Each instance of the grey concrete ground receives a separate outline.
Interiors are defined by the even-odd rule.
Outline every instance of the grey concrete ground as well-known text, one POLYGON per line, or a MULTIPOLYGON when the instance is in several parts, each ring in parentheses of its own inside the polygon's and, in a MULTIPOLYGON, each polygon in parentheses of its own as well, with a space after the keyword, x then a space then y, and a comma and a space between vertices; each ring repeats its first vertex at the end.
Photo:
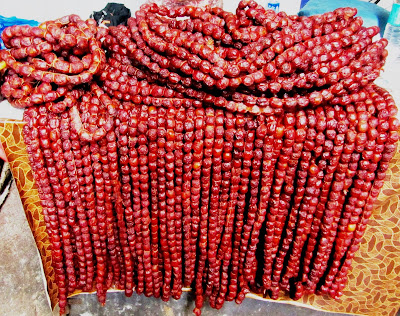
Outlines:
MULTIPOLYGON (((46 298, 39 258, 34 241, 24 214, 15 184, 13 183, 10 194, 8 198, 0 211, 0 315, 14 316, 47 316, 52 314, 46 298)), ((126 298, 123 293, 108 293, 106 306, 102 307, 98 304, 96 294, 80 295, 70 299, 70 315, 76 315, 89 316, 96 315, 112 316, 117 315, 170 316, 193 315, 194 302, 190 294, 184 293, 179 301, 172 300, 166 303, 158 299, 134 295, 130 298, 126 298)), ((211 309, 206 303, 203 309, 203 316, 241 315, 252 316, 264 315, 285 316, 333 316, 338 314, 320 312, 315 310, 272 302, 267 302, 247 299, 239 306, 232 302, 226 303, 222 309, 218 311, 211 309)))
MULTIPOLYGON (((130 298, 126 298, 122 293, 108 293, 106 307, 102 307, 97 304, 97 298, 93 295, 82 295, 76 298, 70 299, 70 315, 94 316, 125 315, 158 316, 179 316, 194 315, 192 311, 194 307, 193 297, 188 293, 183 293, 181 299, 177 301, 173 299, 166 303, 158 299, 134 295, 130 298)), ((337 316, 342 314, 327 313, 290 305, 285 305, 273 302, 267 302, 251 299, 245 299, 241 305, 231 302, 225 303, 222 309, 218 311, 209 307, 207 302, 202 309, 202 316, 228 316, 232 315, 241 316, 263 316, 267 315, 280 316, 337 316)))
POLYGON ((0 315, 24 316, 39 315, 43 316, 52 315, 46 298, 45 291, 40 265, 40 261, 34 240, 24 214, 21 202, 14 182, 13 181, 10 194, 0 210, 0 315))

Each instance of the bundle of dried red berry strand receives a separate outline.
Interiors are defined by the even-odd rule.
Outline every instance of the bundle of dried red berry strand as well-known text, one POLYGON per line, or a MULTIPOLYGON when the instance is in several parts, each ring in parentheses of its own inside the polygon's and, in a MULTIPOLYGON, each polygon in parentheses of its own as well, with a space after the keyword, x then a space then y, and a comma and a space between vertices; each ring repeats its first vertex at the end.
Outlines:
POLYGON ((282 289, 297 299, 308 293, 328 294, 334 298, 342 295, 354 255, 358 249, 398 141, 397 109, 389 93, 373 84, 384 64, 386 40, 371 40, 379 31, 377 27, 365 28, 355 9, 343 8, 319 16, 301 17, 266 10, 253 1, 241 1, 235 14, 216 8, 185 7, 170 9, 152 4, 143 6, 125 27, 98 28, 93 20, 82 21, 75 15, 47 22, 36 28, 17 26, 6 29, 2 36, 8 50, 0 51, 0 58, 7 66, 1 91, 15 106, 26 107, 24 136, 34 176, 38 186, 48 235, 52 244, 52 259, 61 313, 65 311, 68 295, 78 289, 86 291, 96 289, 100 303, 105 303, 107 290, 112 287, 149 296, 179 299, 184 287, 192 287, 195 293, 195 311, 198 315, 206 297, 212 307, 221 308, 225 300, 240 303, 250 291, 276 299, 282 289))

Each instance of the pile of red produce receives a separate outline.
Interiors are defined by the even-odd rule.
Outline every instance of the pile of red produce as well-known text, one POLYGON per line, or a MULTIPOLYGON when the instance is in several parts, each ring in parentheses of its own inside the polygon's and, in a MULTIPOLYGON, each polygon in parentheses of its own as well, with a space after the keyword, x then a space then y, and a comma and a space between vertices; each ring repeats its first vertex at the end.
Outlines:
POLYGON ((199 8, 188 6, 172 9, 152 4, 143 5, 126 26, 99 28, 94 21, 71 16, 44 23, 40 27, 14 26, 5 30, 1 36, 8 49, 0 51, 0 59, 6 63, 1 92, 15 107, 26 107, 24 137, 39 192, 52 249, 52 260, 59 292, 60 311, 64 313, 68 295, 79 289, 86 291, 96 290, 100 302, 105 303, 107 290, 112 287, 124 290, 127 296, 137 293, 168 299, 181 297, 182 287, 191 287, 195 293, 195 314, 199 314, 206 297, 212 307, 221 308, 225 300, 240 303, 250 291, 277 299, 281 289, 297 299, 308 293, 327 294, 335 298, 341 295, 376 199, 384 182, 389 163, 397 148, 399 121, 395 118, 397 109, 390 94, 373 83, 385 63, 387 40, 372 41, 378 27, 365 28, 355 9, 343 8, 319 16, 301 17, 266 10, 251 0, 240 1, 235 15, 218 8, 199 8))

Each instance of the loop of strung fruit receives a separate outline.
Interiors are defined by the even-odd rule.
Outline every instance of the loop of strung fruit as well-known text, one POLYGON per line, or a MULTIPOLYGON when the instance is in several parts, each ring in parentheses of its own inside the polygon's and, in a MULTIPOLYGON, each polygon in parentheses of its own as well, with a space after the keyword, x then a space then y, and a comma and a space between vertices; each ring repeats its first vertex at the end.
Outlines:
POLYGON ((38 27, 20 26, 13 26, 6 29, 2 34, 2 38, 8 50, 0 50, 0 58, 9 70, 9 74, 5 76, 5 82, 2 87, 1 93, 9 98, 12 104, 22 108, 36 104, 51 103, 51 111, 59 113, 70 107, 74 100, 67 98, 67 92, 73 90, 75 86, 92 81, 94 75, 101 71, 105 62, 105 54, 101 47, 101 42, 95 37, 102 32, 97 26, 95 21, 91 19, 84 21, 74 14, 54 21, 45 22, 38 27))
POLYGON ((43 23, 39 27, 15 26, 6 29, 1 36, 8 49, 0 51, 1 93, 16 107, 25 108, 23 132, 35 180, 38 186, 46 227, 52 247, 52 263, 59 292, 60 312, 64 313, 68 296, 76 291, 96 291, 100 302, 105 303, 107 290, 113 287, 122 290, 130 297, 134 292, 164 299, 179 298, 184 287, 191 287, 195 295, 195 314, 200 314, 202 305, 208 299, 212 307, 220 309, 226 300, 241 303, 249 291, 276 299, 282 291, 297 299, 308 293, 327 294, 334 298, 342 296, 351 266, 397 146, 399 123, 395 118, 397 109, 389 93, 373 84, 387 56, 385 39, 372 42, 379 29, 364 27, 354 8, 341 8, 319 16, 299 17, 264 9, 253 0, 242 0, 234 15, 219 8, 199 8, 188 6, 173 9, 146 3, 126 25, 100 29, 92 19, 84 21, 74 15, 43 23))

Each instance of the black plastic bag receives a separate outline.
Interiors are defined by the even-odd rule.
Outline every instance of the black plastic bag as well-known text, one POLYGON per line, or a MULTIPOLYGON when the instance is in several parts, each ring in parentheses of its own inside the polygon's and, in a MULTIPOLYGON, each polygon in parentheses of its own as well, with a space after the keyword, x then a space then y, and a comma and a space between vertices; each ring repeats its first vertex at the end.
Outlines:
POLYGON ((93 12, 90 18, 94 18, 99 25, 103 24, 106 26, 114 26, 122 24, 126 25, 127 21, 131 16, 131 11, 122 4, 116 3, 108 3, 103 10, 97 12, 93 12))

